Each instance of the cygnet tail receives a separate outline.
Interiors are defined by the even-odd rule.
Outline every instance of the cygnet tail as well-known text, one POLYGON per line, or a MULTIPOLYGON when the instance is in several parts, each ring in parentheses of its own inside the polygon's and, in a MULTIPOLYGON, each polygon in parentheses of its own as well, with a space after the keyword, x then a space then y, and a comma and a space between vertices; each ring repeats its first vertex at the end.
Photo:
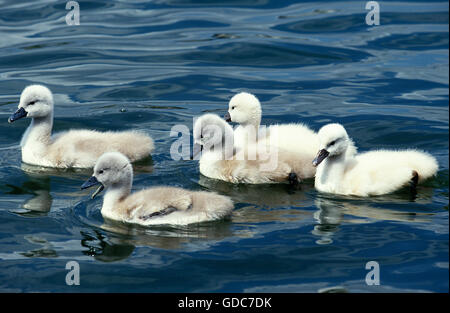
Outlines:
POLYGON ((202 191, 193 193, 194 210, 202 211, 208 216, 207 220, 216 220, 224 218, 231 215, 234 206, 232 201, 230 198, 211 192, 200 192, 202 191))
POLYGON ((405 157, 404 161, 407 165, 409 167, 417 172, 419 176, 419 183, 420 183, 437 174, 439 166, 437 160, 433 156, 428 153, 422 151, 412 150, 404 150, 405 157))
POLYGON ((151 137, 141 132, 137 131, 128 131, 114 134, 118 142, 122 143, 116 146, 117 150, 125 155, 132 162, 146 158, 150 155, 154 148, 154 143, 151 137))

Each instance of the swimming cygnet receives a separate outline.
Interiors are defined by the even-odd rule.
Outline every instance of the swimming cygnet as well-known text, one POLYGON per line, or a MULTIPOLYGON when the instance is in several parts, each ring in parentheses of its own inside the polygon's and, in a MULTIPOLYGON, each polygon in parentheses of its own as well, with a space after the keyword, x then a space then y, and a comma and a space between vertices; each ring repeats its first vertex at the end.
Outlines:
POLYGON ((253 184, 286 182, 297 183, 299 174, 306 166, 305 162, 298 158, 295 153, 284 151, 275 147, 262 147, 255 144, 249 145, 244 149, 235 148, 233 144, 233 128, 216 114, 204 114, 196 120, 193 131, 194 139, 194 148, 193 156, 197 156, 201 151, 200 165, 200 173, 207 177, 222 180, 233 183, 249 183, 253 184))
POLYGON ((22 161, 29 164, 48 167, 67 168, 92 168, 99 156, 108 151, 119 151, 126 155, 133 162, 148 156, 154 147, 152 138, 145 134, 135 131, 113 132, 101 132, 90 130, 70 130, 66 132, 56 134, 52 136, 53 116, 53 95, 49 89, 41 85, 31 85, 23 89, 17 111, 9 117, 8 122, 11 123, 23 117, 32 118, 30 125, 24 134, 21 141, 22 155, 22 161))
POLYGON ((315 187, 318 191, 344 195, 366 196, 387 194, 399 189, 408 184, 414 189, 417 184, 436 174, 438 167, 436 159, 428 153, 411 149, 407 150, 380 150, 357 154, 349 154, 345 152, 349 149, 356 150, 353 143, 343 126, 339 124, 329 124, 322 127, 318 133, 320 141, 320 149, 312 164, 317 167, 315 182, 315 187))
POLYGON ((235 147, 242 148, 257 141, 260 144, 275 146, 281 149, 295 153, 305 164, 300 179, 314 177, 316 169, 312 166, 311 162, 314 158, 319 146, 317 134, 305 125, 300 123, 282 124, 271 125, 265 128, 260 127, 262 112, 260 102, 254 95, 245 92, 241 92, 232 97, 229 103, 229 108, 224 118, 229 122, 240 123, 234 132, 234 143, 235 147))
POLYGON ((106 190, 101 211, 103 217, 113 220, 144 225, 169 224, 184 225, 220 219, 230 215, 233 208, 233 202, 227 197, 211 192, 199 191, 195 192, 175 187, 155 187, 142 190, 131 194, 133 171, 131 163, 123 154, 116 152, 109 152, 102 155, 95 164, 93 176, 81 186, 82 190, 99 184, 99 189, 92 195, 92 199, 104 189, 106 190))

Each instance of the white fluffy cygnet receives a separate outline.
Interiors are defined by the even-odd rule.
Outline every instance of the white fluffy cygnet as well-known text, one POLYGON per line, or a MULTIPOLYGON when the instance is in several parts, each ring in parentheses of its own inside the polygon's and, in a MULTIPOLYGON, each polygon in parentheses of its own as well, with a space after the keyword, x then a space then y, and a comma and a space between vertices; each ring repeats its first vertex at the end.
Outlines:
POLYGON ((236 148, 233 143, 234 137, 232 127, 216 114, 204 114, 196 120, 193 131, 194 139, 194 151, 193 156, 197 157, 201 151, 200 165, 200 173, 207 177, 221 180, 233 183, 242 183, 259 184, 264 183, 297 182, 297 176, 306 166, 310 159, 305 162, 294 153, 269 146, 260 146, 256 144, 249 144, 243 149, 236 148))
POLYGON ((135 131, 113 132, 101 132, 90 130, 70 130, 66 132, 56 134, 52 136, 53 116, 53 96, 49 89, 41 85, 31 85, 23 89, 17 111, 7 121, 11 123, 23 117, 33 118, 21 141, 22 155, 22 161, 28 164, 60 168, 89 168, 94 166, 96 160, 104 153, 110 151, 118 151, 126 155, 132 162, 149 156, 154 147, 152 138, 145 134, 135 131))
POLYGON ((415 185, 435 175, 438 169, 438 164, 435 158, 426 152, 414 150, 379 150, 358 154, 346 153, 349 149, 357 151, 343 126, 339 124, 329 124, 322 127, 318 133, 320 141, 320 149, 313 163, 317 168, 315 180, 315 188, 322 192, 345 195, 367 196, 387 194, 399 189, 406 185, 411 184, 415 189, 415 185))
POLYGON ((314 158, 319 146, 317 134, 305 125, 300 123, 282 124, 271 125, 267 127, 260 127, 262 112, 260 102, 253 94, 242 92, 233 96, 229 103, 229 108, 225 118, 229 122, 240 123, 234 132, 234 143, 235 147, 241 148, 256 142, 259 144, 275 146, 280 149, 292 152, 296 154, 298 158, 304 162, 305 166, 299 175, 301 179, 306 178, 314 177, 316 169, 312 166, 311 162, 314 158))
POLYGON ((171 224, 176 225, 184 225, 220 219, 230 215, 233 209, 233 202, 227 197, 211 192, 199 191, 195 192, 175 187, 155 187, 142 190, 131 194, 133 171, 131 163, 123 154, 116 152, 109 152, 102 155, 95 164, 93 176, 81 186, 82 190, 96 185, 100 185, 96 192, 91 196, 94 197, 105 188, 105 193, 101 213, 104 218, 118 221, 143 225, 171 224))

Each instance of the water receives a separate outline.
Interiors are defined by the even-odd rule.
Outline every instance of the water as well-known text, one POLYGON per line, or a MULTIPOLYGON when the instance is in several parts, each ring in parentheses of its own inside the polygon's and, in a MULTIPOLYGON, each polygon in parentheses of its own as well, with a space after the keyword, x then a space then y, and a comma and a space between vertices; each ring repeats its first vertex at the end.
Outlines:
POLYGON ((130 1, 81 1, 81 26, 65 25, 65 1, 0 1, 0 194, 0 291, 120 292, 315 292, 327 290, 357 292, 448 292, 448 205, 449 201, 448 140, 448 5, 446 1, 381 2, 381 26, 365 25, 365 1, 326 2, 272 1, 194 1, 186 0, 130 1), (343 123, 361 151, 377 148, 417 148, 427 150, 436 157, 440 165, 438 176, 419 188, 416 199, 404 190, 391 195, 366 199, 331 196, 317 193, 311 180, 304 183, 301 190, 291 190, 285 186, 236 186, 200 177, 197 162, 171 159, 168 149, 177 138, 169 136, 172 125, 183 124, 192 128, 192 118, 206 112, 224 114, 231 95, 244 90, 256 94, 263 104, 263 124, 303 121, 316 130, 329 121, 343 123), (46 84, 55 94, 55 131, 77 128, 94 128, 100 130, 121 130, 134 128, 146 131, 155 139, 156 149, 151 159, 137 164, 134 189, 163 184, 198 190, 213 190, 232 197, 236 204, 231 220, 178 228, 158 227, 147 229, 104 223, 100 213, 101 199, 89 200, 89 191, 79 191, 91 171, 46 171, 21 164, 19 142, 28 122, 23 120, 8 126, 7 118, 16 108, 20 91, 30 83, 46 84), (370 260, 379 262, 381 283, 378 287, 365 285, 366 265, 370 260), (80 286, 67 286, 65 264, 73 259, 80 264, 80 286))

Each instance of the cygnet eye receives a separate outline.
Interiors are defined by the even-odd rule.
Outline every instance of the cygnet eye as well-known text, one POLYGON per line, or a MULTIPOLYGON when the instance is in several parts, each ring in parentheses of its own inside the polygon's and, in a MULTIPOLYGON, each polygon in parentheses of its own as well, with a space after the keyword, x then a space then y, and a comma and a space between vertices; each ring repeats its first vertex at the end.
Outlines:
POLYGON ((104 168, 97 173, 101 174, 105 173, 104 172, 109 170, 111 168, 104 168))
POLYGON ((27 104, 29 105, 33 105, 38 101, 34 100, 36 101, 32 101, 27 104))
POLYGON ((327 145, 330 146, 331 146, 335 144, 336 142, 336 140, 335 140, 331 142, 327 145))
POLYGON ((231 106, 233 107, 230 109, 234 110, 235 108, 235 106, 231 106))

